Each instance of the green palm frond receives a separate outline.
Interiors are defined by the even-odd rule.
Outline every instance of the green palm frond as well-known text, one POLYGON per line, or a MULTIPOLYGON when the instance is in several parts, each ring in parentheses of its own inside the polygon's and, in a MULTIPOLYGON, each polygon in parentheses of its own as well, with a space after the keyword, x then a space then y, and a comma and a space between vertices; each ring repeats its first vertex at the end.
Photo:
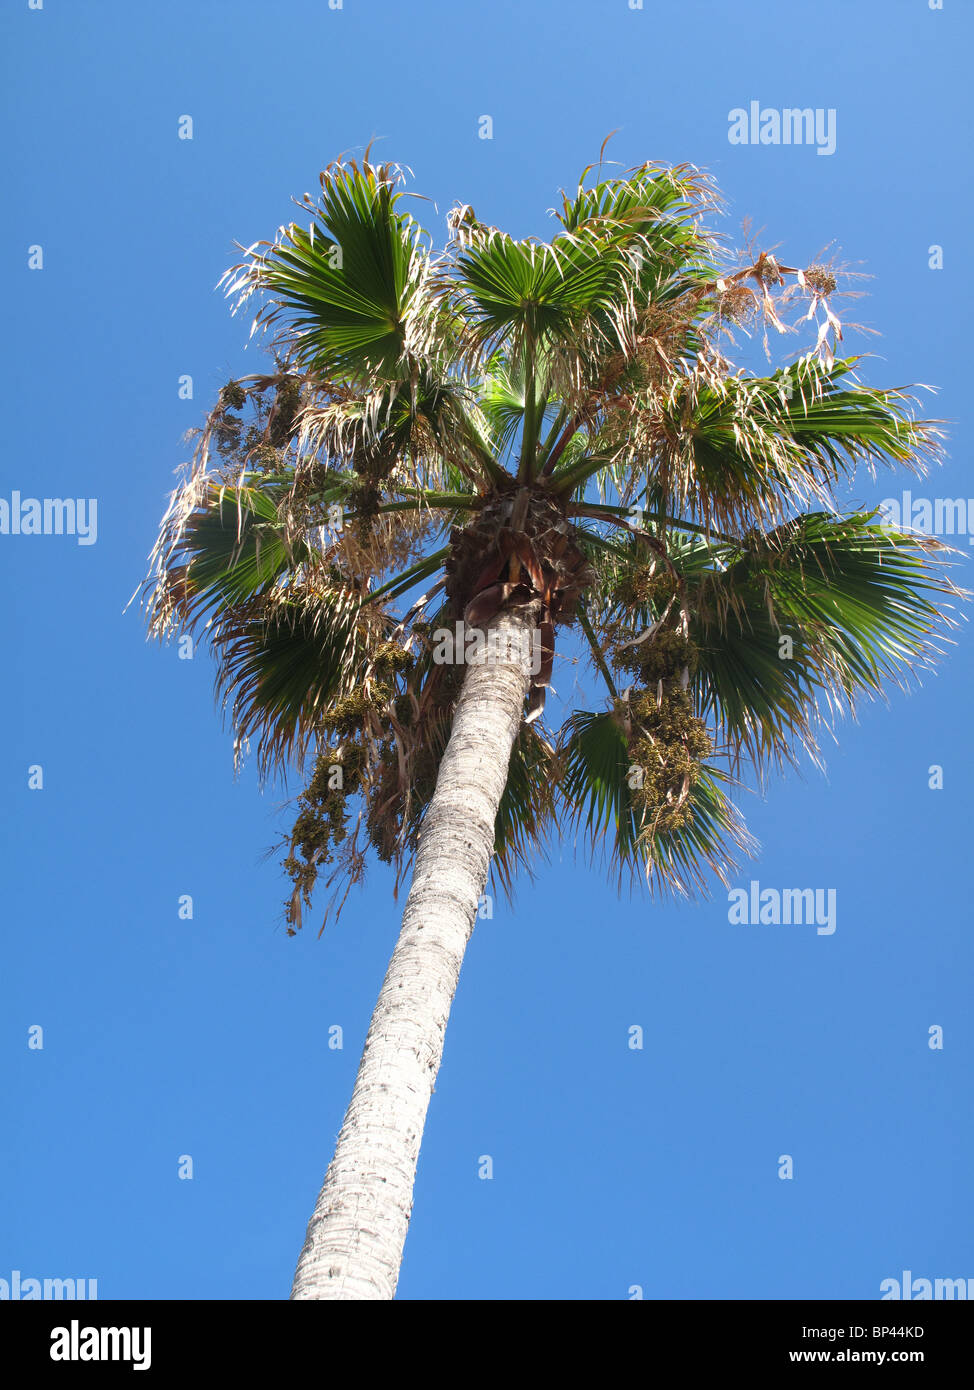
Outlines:
POLYGON ((361 475, 379 483, 389 480, 392 486, 405 474, 417 485, 434 488, 468 485, 484 491, 499 474, 488 441, 482 437, 482 407, 470 385, 458 377, 442 373, 436 363, 418 365, 407 380, 378 381, 370 393, 328 391, 323 402, 310 401, 301 414, 300 446, 312 460, 322 456, 346 458, 361 475))
POLYGON ((704 209, 716 210, 720 205, 716 189, 706 175, 688 165, 670 167, 646 162, 624 177, 598 181, 587 189, 584 181, 593 166, 583 171, 575 197, 570 200, 563 194, 563 208, 555 214, 568 233, 584 229, 597 230, 604 239, 620 244, 648 235, 666 237, 664 245, 700 248, 711 243, 691 220, 704 209))
POLYGON ((311 553, 299 536, 291 534, 281 512, 287 492, 278 485, 228 487, 204 478, 202 486, 193 487, 180 506, 172 505, 156 548, 156 569, 147 582, 150 630, 164 636, 176 625, 190 632, 226 608, 247 601, 287 577, 289 571, 305 563, 311 553))
POLYGON ((654 323, 658 328, 665 317, 673 318, 676 306, 689 295, 680 317, 687 322, 704 315, 704 291, 715 274, 717 240, 700 226, 699 216, 718 207, 716 192, 706 176, 688 166, 673 169, 647 163, 625 177, 601 181, 587 189, 581 184, 574 200, 565 199, 558 219, 570 234, 592 236, 610 256, 620 277, 617 297, 631 297, 643 330, 654 323))
POLYGON ((564 199, 562 210, 555 215, 570 234, 592 236, 608 252, 616 253, 622 294, 631 296, 636 310, 643 314, 642 327, 662 323, 664 315, 673 318, 676 307, 690 295, 679 316, 686 322, 704 316, 704 298, 717 269, 717 239, 703 228, 699 219, 703 213, 719 209, 719 198, 709 177, 687 165, 673 168, 646 163, 625 177, 600 181, 588 189, 584 187, 585 173, 574 200, 564 199))
POLYGON ((651 884, 687 896, 693 893, 708 894, 714 877, 728 887, 742 857, 754 855, 760 846, 747 830, 740 812, 730 800, 725 789, 736 784, 719 767, 705 767, 689 795, 689 814, 686 824, 676 830, 657 830, 650 824, 640 837, 640 849, 647 861, 647 877, 651 884))
POLYGON ((704 767, 688 797, 682 826, 663 830, 634 805, 633 782, 639 769, 634 765, 618 709, 602 713, 576 711, 566 722, 560 735, 558 752, 561 771, 557 792, 571 822, 583 830, 593 857, 600 849, 602 861, 612 867, 620 884, 628 873, 633 881, 643 877, 653 888, 683 895, 706 890, 711 874, 726 884, 736 864, 735 852, 751 853, 756 845, 743 826, 743 820, 723 789, 730 779, 716 767, 704 767))
POLYGON ((888 683, 907 684, 935 662, 952 621, 944 599, 963 596, 946 574, 939 558, 945 547, 929 536, 899 533, 874 522, 875 513, 851 514, 805 513, 767 532, 755 530, 737 539, 708 540, 700 533, 669 533, 665 563, 634 534, 612 542, 588 532, 587 548, 598 581, 589 606, 596 628, 609 635, 605 650, 623 652, 669 612, 671 626, 683 611, 698 660, 691 679, 698 714, 711 723, 724 750, 736 764, 744 756, 760 768, 783 761, 794 762, 802 751, 817 755, 816 729, 846 710, 854 712, 858 698, 879 696, 888 683))
POLYGON ((286 326, 290 351, 305 368, 328 377, 361 379, 375 373, 396 375, 411 336, 410 314, 422 294, 429 263, 421 248, 422 231, 408 214, 397 211, 403 172, 391 166, 358 165, 351 161, 333 164, 322 174, 319 204, 306 203, 315 220, 307 230, 293 223, 282 230, 275 244, 259 243, 249 249, 246 260, 229 271, 222 282, 240 305, 258 291, 271 297, 257 317, 260 324, 286 326))
POLYGON ((494 351, 509 340, 515 353, 526 338, 535 343, 549 342, 571 331, 579 317, 597 308, 611 313, 615 304, 613 293, 618 284, 618 259, 593 236, 580 234, 558 238, 553 242, 520 241, 496 232, 466 246, 457 256, 453 286, 457 310, 467 322, 473 341, 494 351))
POLYGON ((793 519, 768 534, 747 539, 725 569, 708 571, 699 583, 691 632, 700 649, 698 688, 701 712, 714 718, 731 743, 759 763, 793 758, 795 748, 816 749, 814 729, 824 715, 855 709, 857 697, 881 695, 886 682, 905 684, 933 663, 949 620, 941 600, 961 593, 934 562, 944 547, 930 537, 900 533, 875 523, 873 512, 842 517, 812 512, 793 519))
POLYGON ((700 713, 713 719, 735 753, 742 752, 759 765, 793 759, 798 749, 817 752, 816 726, 846 709, 855 712, 857 697, 881 695, 886 681, 906 684, 932 663, 940 651, 939 640, 950 622, 939 599, 961 593, 934 563, 943 546, 930 538, 899 533, 874 523, 874 512, 842 517, 808 512, 763 535, 746 538, 732 554, 726 546, 693 545, 697 580, 685 565, 684 573, 693 587, 691 634, 701 656, 695 683, 700 713), (706 555, 722 557, 720 569, 699 569, 706 555))
POLYGON ((181 520, 167 568, 155 584, 152 600, 155 625, 203 634, 218 658, 217 693, 231 720, 238 751, 255 741, 261 775, 284 767, 289 758, 301 762, 317 738, 321 718, 335 701, 347 698, 371 681, 370 659, 376 647, 394 631, 396 620, 385 605, 440 570, 447 551, 434 552, 373 590, 345 579, 335 561, 341 558, 342 537, 324 549, 312 543, 323 500, 338 495, 342 488, 334 482, 318 490, 316 504, 300 513, 306 530, 295 533, 291 491, 280 485, 213 487, 203 494, 202 505, 181 520))
MULTIPOLYGON (((764 379, 695 373, 674 380, 664 397, 656 390, 630 423, 630 458, 652 458, 644 472, 648 510, 696 517, 723 530, 777 522, 800 504, 830 502, 834 486, 851 478, 858 464, 911 464, 912 470, 922 473, 925 459, 936 458, 939 449, 936 422, 915 420, 908 410, 909 397, 902 390, 837 389, 837 383, 852 369, 855 360, 835 360, 830 367, 810 356, 764 379)), ((632 475, 632 466, 623 459, 607 471, 616 483, 632 475)))
POLYGON ((623 862, 632 863, 638 836, 633 816, 627 781, 631 761, 621 725, 611 714, 577 711, 567 720, 560 737, 559 752, 563 762, 563 771, 559 781, 559 792, 577 824, 585 816, 584 830, 593 849, 607 833, 613 836, 611 850, 623 862))
POLYGON ((238 750, 254 742, 261 775, 284 769, 290 760, 301 764, 319 734, 321 716, 362 688, 372 651, 392 622, 364 622, 361 596, 337 586, 307 589, 276 596, 273 602, 230 611, 224 616, 215 642, 218 659, 217 692, 230 717, 238 750))
POLYGON ((904 389, 874 389, 850 380, 842 390, 843 381, 852 374, 860 358, 835 359, 830 366, 813 357, 805 357, 765 379, 759 386, 771 416, 820 467, 824 478, 836 480, 851 472, 859 463, 904 466, 914 473, 921 472, 924 460, 935 461, 941 452, 938 422, 916 422, 910 411, 916 399, 904 389))
POLYGON ((482 408, 490 429, 491 442, 498 458, 502 456, 510 447, 523 420, 525 409, 525 385, 523 362, 509 361, 504 353, 496 352, 490 359, 483 386, 482 408))

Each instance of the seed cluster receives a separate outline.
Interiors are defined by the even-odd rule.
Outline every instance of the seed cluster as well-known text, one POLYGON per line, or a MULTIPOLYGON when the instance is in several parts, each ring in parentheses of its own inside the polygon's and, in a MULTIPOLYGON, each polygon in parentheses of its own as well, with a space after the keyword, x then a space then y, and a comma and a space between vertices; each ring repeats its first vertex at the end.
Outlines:
POLYGON ((363 725, 371 712, 379 713, 385 706, 393 693, 391 687, 382 683, 374 683, 367 694, 362 690, 333 701, 320 717, 321 730, 327 735, 345 739, 352 738, 361 733, 363 725))
MULTIPOLYGON (((369 844, 382 862, 392 863, 406 841, 415 848, 415 832, 433 792, 452 707, 464 674, 460 665, 421 667, 414 655, 394 640, 384 640, 369 655, 369 675, 361 687, 332 702, 317 720, 321 746, 310 782, 302 795, 283 866, 295 885, 286 913, 290 931, 301 922, 299 900, 310 906, 312 892, 321 869, 348 851, 347 809, 354 794, 362 796, 364 829, 369 844)), ((414 630, 428 631, 429 623, 417 623, 414 630)))
POLYGON ((692 822, 692 790, 701 777, 702 763, 712 752, 712 743, 704 722, 694 714, 688 683, 698 664, 699 654, 691 640, 675 627, 664 626, 645 642, 617 653, 616 665, 637 675, 639 683, 629 694, 624 711, 631 762, 640 769, 641 777, 631 789, 631 800, 637 816, 652 833, 676 831, 692 822))
MULTIPOLYGON (((299 799, 299 811, 292 833, 290 851, 282 864, 306 904, 310 905, 312 891, 322 866, 332 861, 334 850, 346 839, 348 798, 360 788, 365 759, 364 748, 350 741, 334 749, 324 749, 319 753, 311 779, 299 799)), ((287 919, 292 928, 297 915, 292 901, 287 911, 287 919)))
POLYGON ((837 288, 837 278, 827 266, 819 264, 813 264, 805 269, 803 273, 806 284, 815 293, 823 297, 832 294, 837 288))
POLYGON ((617 579, 612 588, 612 601, 615 606, 627 609, 640 608, 652 605, 655 609, 661 611, 675 594, 677 586, 676 581, 669 572, 649 565, 643 565, 628 570, 617 579))

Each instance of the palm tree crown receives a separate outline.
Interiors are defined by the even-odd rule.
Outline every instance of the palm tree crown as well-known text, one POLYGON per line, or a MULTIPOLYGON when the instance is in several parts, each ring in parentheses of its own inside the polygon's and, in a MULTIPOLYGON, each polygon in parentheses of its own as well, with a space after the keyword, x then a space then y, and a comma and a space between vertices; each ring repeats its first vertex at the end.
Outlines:
POLYGON ((866 387, 853 376, 858 359, 836 356, 843 331, 832 307, 838 280, 831 266, 787 267, 767 251, 732 260, 706 224, 719 205, 713 185, 696 170, 645 164, 616 179, 584 173, 574 197, 564 197, 552 240, 514 239, 457 205, 440 250, 403 206, 404 171, 368 162, 335 162, 321 176, 319 198, 302 200, 309 222, 249 248, 224 281, 239 306, 256 297, 256 325, 273 329, 274 370, 228 383, 202 429, 195 460, 164 518, 146 590, 152 632, 204 629, 219 659, 218 683, 242 749, 252 743, 264 774, 296 761, 308 769, 285 862, 295 886, 286 911, 292 933, 323 870, 340 902, 373 853, 402 870, 415 849, 447 739, 464 666, 448 643, 483 628, 512 604, 530 611, 539 649, 496 823, 493 871, 505 888, 561 824, 580 823, 616 869, 683 892, 727 873, 750 840, 727 790, 743 763, 761 770, 815 748, 819 724, 933 660, 949 584, 928 537, 884 526, 868 509, 843 514, 836 497, 862 463, 922 468, 939 450, 935 425, 915 420, 905 391, 866 387), (556 655, 568 645, 587 659, 606 697, 598 710, 572 709, 559 730, 545 728, 544 703, 556 655), (726 355, 736 330, 785 333, 804 323, 814 336, 802 353, 764 377, 736 369, 726 355))

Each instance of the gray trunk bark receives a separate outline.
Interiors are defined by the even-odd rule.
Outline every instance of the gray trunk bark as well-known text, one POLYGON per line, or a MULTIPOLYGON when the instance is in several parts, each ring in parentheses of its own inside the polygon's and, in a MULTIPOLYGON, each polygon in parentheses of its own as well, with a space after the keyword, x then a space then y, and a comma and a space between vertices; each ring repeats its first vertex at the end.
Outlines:
POLYGON ((428 1105, 441 1060, 446 1027, 463 957, 486 883, 494 842, 495 819, 507 778, 511 751, 521 720, 528 681, 527 643, 535 629, 531 614, 516 611, 499 615, 488 625, 499 640, 523 647, 500 660, 488 653, 469 663, 456 707, 451 733, 419 839, 411 888, 404 908, 401 930, 370 1025, 350 1104, 309 1225, 290 1296, 296 1300, 378 1300, 393 1299, 411 1210, 415 1172, 428 1105))

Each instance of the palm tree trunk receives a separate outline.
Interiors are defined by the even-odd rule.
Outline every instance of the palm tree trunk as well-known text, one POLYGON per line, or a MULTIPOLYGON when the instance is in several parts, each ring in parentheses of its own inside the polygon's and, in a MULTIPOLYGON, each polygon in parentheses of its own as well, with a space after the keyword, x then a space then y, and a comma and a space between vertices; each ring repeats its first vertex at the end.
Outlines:
POLYGON ((519 610, 497 615, 487 627, 513 648, 501 659, 485 652, 470 661, 456 706, 451 733, 419 839, 413 878, 403 915, 401 930, 371 1022, 349 1107, 311 1219, 293 1283, 292 1300, 380 1300, 394 1297, 411 1209, 415 1172, 426 1114, 441 1059, 446 1026, 464 954, 485 886, 494 843, 495 820, 507 778, 511 751, 521 720, 528 680, 527 644, 535 630, 533 615, 519 610))

